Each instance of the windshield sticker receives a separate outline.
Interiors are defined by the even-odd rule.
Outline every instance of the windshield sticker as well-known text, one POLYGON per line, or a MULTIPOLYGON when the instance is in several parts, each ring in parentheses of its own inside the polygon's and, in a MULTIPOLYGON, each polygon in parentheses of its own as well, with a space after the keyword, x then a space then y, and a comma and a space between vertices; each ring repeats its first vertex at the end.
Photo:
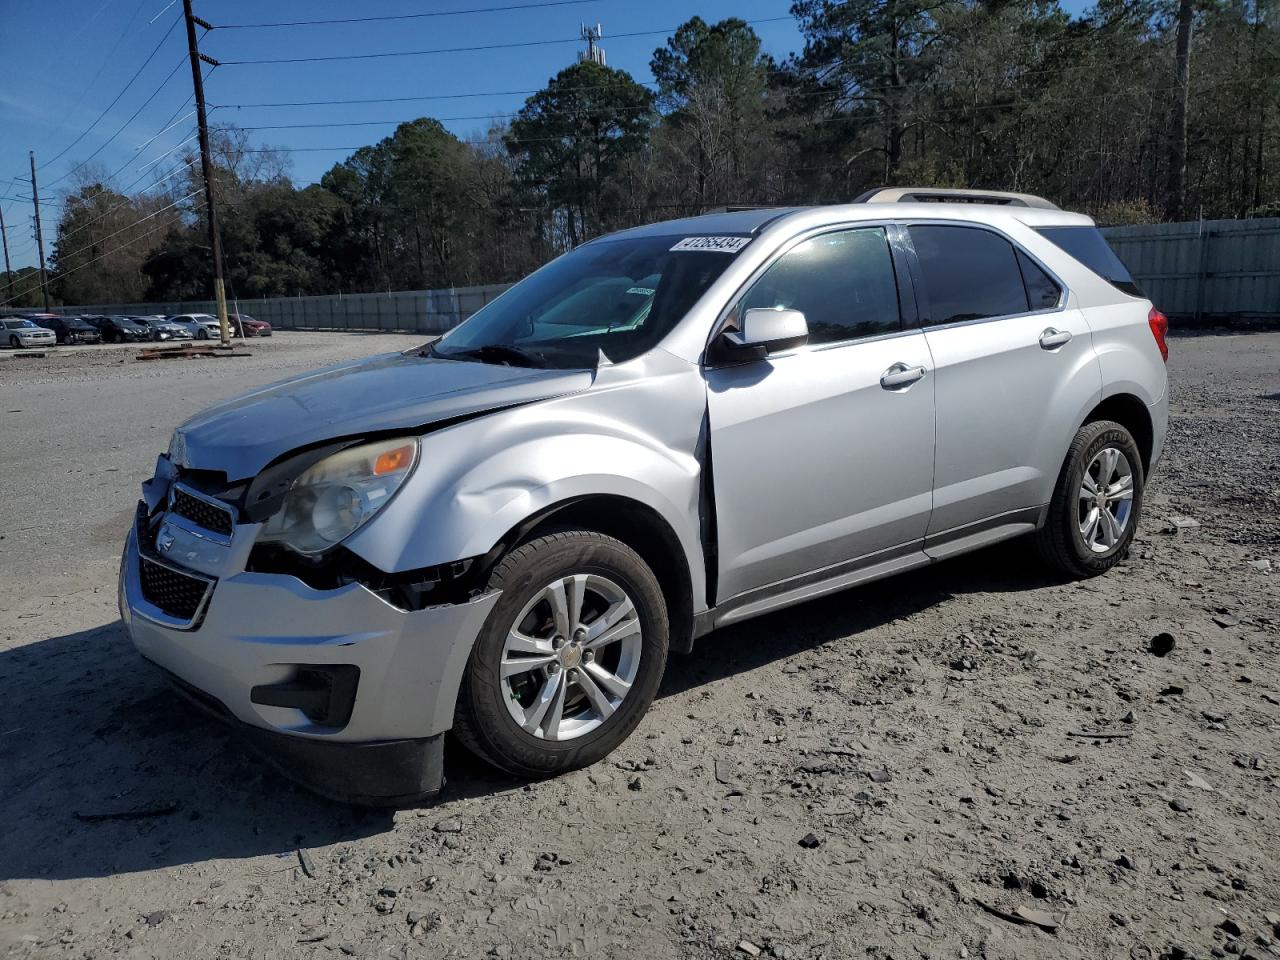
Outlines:
POLYGON ((634 286, 625 291, 628 295, 652 296, 655 292, 654 288, 639 286, 634 286))
POLYGON ((680 251, 705 251, 729 253, 736 253, 748 244, 752 238, 735 236, 696 236, 682 239, 670 249, 671 252, 680 251))

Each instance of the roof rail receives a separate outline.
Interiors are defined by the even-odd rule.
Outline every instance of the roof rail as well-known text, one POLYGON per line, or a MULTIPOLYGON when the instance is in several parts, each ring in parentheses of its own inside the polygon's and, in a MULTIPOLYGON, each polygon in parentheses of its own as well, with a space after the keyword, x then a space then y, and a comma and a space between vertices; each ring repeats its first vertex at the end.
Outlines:
POLYGON ((898 202, 949 203, 969 203, 1011 206, 1031 207, 1043 209, 1058 210, 1058 206, 1043 198, 1028 194, 999 191, 912 187, 882 187, 869 190, 854 199, 853 203, 893 203, 898 202))

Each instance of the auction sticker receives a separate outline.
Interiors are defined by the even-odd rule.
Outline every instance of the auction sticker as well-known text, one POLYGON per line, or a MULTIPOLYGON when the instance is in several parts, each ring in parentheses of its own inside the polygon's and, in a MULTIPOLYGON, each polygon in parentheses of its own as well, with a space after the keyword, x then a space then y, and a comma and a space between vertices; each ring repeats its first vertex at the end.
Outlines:
POLYGON ((751 241, 752 237, 728 236, 696 236, 682 239, 670 249, 671 252, 678 251, 705 251, 729 253, 737 253, 751 241))

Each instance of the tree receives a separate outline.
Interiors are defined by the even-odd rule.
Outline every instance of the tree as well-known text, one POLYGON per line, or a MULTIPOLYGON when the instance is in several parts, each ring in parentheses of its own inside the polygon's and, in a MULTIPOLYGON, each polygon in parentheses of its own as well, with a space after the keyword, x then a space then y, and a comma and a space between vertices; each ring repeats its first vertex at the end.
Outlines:
POLYGON ((698 16, 679 27, 664 47, 654 51, 650 66, 658 84, 658 103, 665 112, 659 144, 660 163, 670 167, 678 199, 701 209, 737 200, 761 200, 767 192, 768 166, 775 157, 767 108, 767 97, 772 60, 761 54, 759 36, 743 21, 733 17, 710 26, 698 16))
POLYGON ((141 268, 149 252, 168 228, 183 215, 179 208, 166 209, 168 200, 144 194, 128 197, 95 180, 87 180, 66 197, 50 259, 52 292, 61 301, 72 304, 138 301, 145 291, 145 279, 141 268))
POLYGON ((798 0, 791 6, 806 42, 797 64, 812 75, 819 89, 831 93, 840 106, 855 108, 855 115, 872 121, 880 128, 880 142, 872 149, 882 157, 881 182, 896 183, 902 162, 906 132, 919 122, 917 96, 930 77, 936 44, 944 38, 937 25, 937 13, 960 0, 798 0))
POLYGON ((531 192, 542 197, 551 217, 553 234, 562 229, 564 242, 571 247, 617 224, 636 221, 640 205, 634 178, 624 178, 628 161, 646 150, 653 117, 653 96, 628 74, 587 60, 565 69, 550 80, 547 87, 529 98, 513 122, 505 143, 518 162, 518 175, 531 192))

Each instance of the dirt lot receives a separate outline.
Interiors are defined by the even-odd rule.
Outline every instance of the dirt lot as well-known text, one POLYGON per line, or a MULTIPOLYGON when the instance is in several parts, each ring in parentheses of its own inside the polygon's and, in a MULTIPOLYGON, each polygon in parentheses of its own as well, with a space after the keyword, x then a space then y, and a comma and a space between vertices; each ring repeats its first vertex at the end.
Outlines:
POLYGON ((211 400, 329 360, 408 345, 413 338, 281 335, 246 359, 147 366, 105 354, 0 364, 0 411, 4 425, 0 495, 0 955, 16 957, 626 957, 1115 958, 1280 956, 1280 555, 1280 333, 1174 339, 1174 403, 1168 450, 1149 491, 1146 514, 1131 560, 1107 577, 1081 584, 1047 580, 1013 544, 726 630, 672 661, 661 697, 631 740, 609 762, 553 781, 524 785, 450 755, 448 792, 436 806, 391 813, 338 808, 290 786, 177 697, 134 655, 116 620, 115 560, 138 485, 176 423, 211 400), (123 811, 151 815, 98 821, 92 815, 123 811))

